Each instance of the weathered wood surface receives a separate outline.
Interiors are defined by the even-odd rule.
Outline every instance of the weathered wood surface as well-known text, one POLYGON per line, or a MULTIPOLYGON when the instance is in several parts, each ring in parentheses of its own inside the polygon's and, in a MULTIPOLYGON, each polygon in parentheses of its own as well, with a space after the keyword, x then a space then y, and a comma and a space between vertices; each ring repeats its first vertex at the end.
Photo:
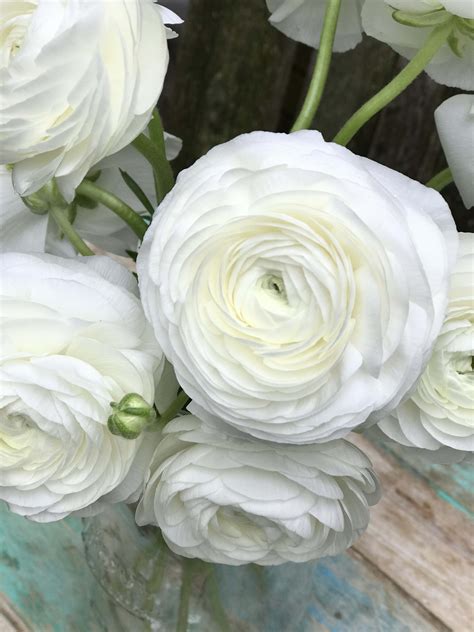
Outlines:
POLYGON ((167 130, 180 136, 184 141, 183 149, 175 164, 178 169, 188 166, 212 147, 241 133, 256 130, 273 130, 277 126, 296 48, 295 44, 268 25, 266 5, 262 0, 194 0, 190 4, 185 25, 180 30, 180 40, 177 44, 177 60, 175 76, 167 93, 160 104, 167 130))
MULTIPOLYGON (((400 461, 394 453, 372 445, 362 438, 355 439, 371 457, 384 485, 385 496, 373 512, 369 530, 348 553, 313 564, 313 596, 302 623, 294 632, 327 630, 334 632, 437 632, 441 631, 468 632, 473 628, 474 571, 472 566, 473 528, 468 516, 473 497, 472 467, 466 465, 448 466, 428 466, 400 461), (428 472, 435 467, 435 477, 428 472)), ((100 632, 141 631, 140 623, 112 604, 92 576, 86 564, 80 536, 80 521, 72 519, 52 525, 38 525, 8 513, 4 506, 0 510, 0 591, 29 628, 37 632, 100 632)))

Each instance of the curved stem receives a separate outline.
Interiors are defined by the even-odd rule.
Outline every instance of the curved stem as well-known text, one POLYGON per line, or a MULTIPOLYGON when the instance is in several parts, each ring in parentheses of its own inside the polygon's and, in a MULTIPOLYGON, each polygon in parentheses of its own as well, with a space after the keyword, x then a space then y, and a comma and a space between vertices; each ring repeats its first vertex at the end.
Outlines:
POLYGON ((177 621, 176 632, 186 632, 188 627, 189 604, 191 595, 192 585, 192 581, 194 566, 194 560, 183 559, 183 574, 181 584, 180 597, 177 621))
POLYGON ((333 141, 344 146, 348 143, 364 124, 400 94, 425 68, 447 39, 453 28, 453 21, 452 19, 432 30, 423 46, 402 71, 379 92, 361 107, 346 123, 336 136, 333 141))
POLYGON ((436 191, 440 191, 443 189, 453 181, 453 176, 450 168, 449 167, 442 170, 430 179, 425 185, 429 187, 438 190, 436 191))
POLYGON ((84 180, 76 190, 77 193, 102 204, 111 210, 128 224, 139 238, 143 239, 145 233, 148 227, 147 223, 141 218, 141 216, 119 198, 113 194, 105 190, 88 180, 84 180))
POLYGON ((72 244, 78 253, 85 256, 93 256, 94 252, 90 249, 76 231, 66 216, 64 209, 53 206, 49 209, 49 213, 53 218, 59 228, 72 244))
POLYGON ((164 412, 158 417, 157 422, 163 426, 176 417, 176 416, 184 407, 187 403, 190 398, 184 391, 181 391, 176 398, 164 412))
POLYGON ((309 128, 314 118, 320 103, 325 87, 332 56, 334 39, 338 21, 341 3, 341 0, 328 0, 317 58, 309 88, 301 110, 291 130, 295 131, 309 128))

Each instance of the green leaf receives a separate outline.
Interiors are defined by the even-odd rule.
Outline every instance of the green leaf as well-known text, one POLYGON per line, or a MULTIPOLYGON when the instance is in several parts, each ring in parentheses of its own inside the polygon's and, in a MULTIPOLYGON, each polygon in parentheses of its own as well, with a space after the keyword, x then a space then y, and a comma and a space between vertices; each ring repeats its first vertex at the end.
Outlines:
POLYGON ((426 28, 427 27, 435 27, 446 22, 454 17, 443 8, 423 13, 414 13, 398 10, 393 11, 392 16, 394 20, 401 24, 406 26, 426 28))
POLYGON ((143 190, 138 184, 128 173, 121 169, 119 169, 122 177, 124 181, 128 187, 134 194, 151 216, 153 216, 155 210, 153 206, 146 195, 143 190))
POLYGON ((125 250, 125 251, 130 258, 134 261, 136 262, 136 261, 138 254, 136 251, 129 250, 125 250))

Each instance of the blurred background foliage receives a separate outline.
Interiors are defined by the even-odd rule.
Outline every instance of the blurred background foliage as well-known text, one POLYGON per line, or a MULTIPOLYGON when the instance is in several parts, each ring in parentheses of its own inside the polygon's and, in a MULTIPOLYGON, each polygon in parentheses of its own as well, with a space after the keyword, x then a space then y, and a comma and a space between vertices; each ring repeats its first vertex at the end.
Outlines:
MULTIPOLYGON (((160 107, 167 131, 180 136, 184 142, 183 150, 175 165, 178 170, 187 167, 214 145, 228 140, 241 133, 256 130, 288 131, 297 115, 308 85, 316 53, 313 49, 289 40, 270 25, 265 0, 159 0, 185 19, 185 23, 176 27, 180 37, 170 42, 171 65, 160 107)), ((434 124, 434 110, 447 98, 460 91, 436 84, 424 72, 406 91, 362 129, 348 146, 354 152, 368 157, 422 182, 447 166, 434 124)), ((312 128, 320 130, 326 140, 331 140, 343 124, 356 109, 389 81, 407 63, 388 46, 365 36, 363 42, 352 51, 334 54, 325 94, 312 128)), ((459 230, 474 232, 474 213, 465 209, 454 185, 450 185, 442 192, 451 208, 459 230)))

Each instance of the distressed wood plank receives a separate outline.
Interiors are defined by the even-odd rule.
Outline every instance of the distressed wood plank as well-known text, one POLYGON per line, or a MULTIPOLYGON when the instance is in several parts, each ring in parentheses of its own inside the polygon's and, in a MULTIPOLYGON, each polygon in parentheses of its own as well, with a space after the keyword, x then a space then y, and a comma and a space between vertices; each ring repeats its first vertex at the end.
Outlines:
POLYGON ((357 436, 353 439, 371 459, 384 487, 384 496, 381 501, 372 511, 372 517, 367 533, 355 544, 354 549, 377 567, 395 583, 449 628, 460 632, 472 629, 474 618, 473 525, 464 514, 440 499, 432 489, 422 481, 414 477, 387 454, 381 452, 365 438, 357 436))
POLYGON ((22 617, 25 626, 35 632, 142 632, 143 628, 141 622, 110 602, 109 598, 93 577, 85 560, 81 535, 81 521, 76 519, 69 519, 53 524, 36 524, 9 512, 4 504, 0 502, 0 591, 22 617))
POLYGON ((33 632, 24 622, 6 599, 5 597, 0 594, 0 632, 33 632))
POLYGON ((394 443, 382 440, 369 430, 365 435, 379 450, 390 455, 399 463, 401 467, 412 472, 414 476, 422 479, 428 486, 432 488, 440 499, 444 500, 470 517, 474 517, 474 469, 471 463, 464 463, 449 465, 440 465, 429 462, 413 450, 406 449, 394 443))
POLYGON ((314 565, 313 578, 313 599, 308 608, 301 632, 310 632, 318 630, 329 630, 333 632, 408 632, 412 630, 418 632, 447 632, 448 628, 434 617, 396 585, 383 573, 354 550, 345 554, 321 560, 314 565))

